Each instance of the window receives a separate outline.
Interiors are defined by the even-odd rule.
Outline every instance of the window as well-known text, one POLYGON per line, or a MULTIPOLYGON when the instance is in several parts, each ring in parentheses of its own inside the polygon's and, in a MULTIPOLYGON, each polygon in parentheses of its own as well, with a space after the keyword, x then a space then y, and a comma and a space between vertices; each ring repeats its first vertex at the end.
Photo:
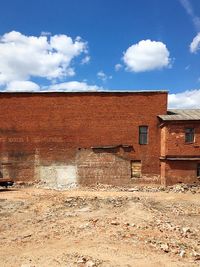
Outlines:
POLYGON ((200 178, 200 164, 198 164, 197 167, 197 177, 200 178))
POLYGON ((139 126, 139 144, 147 144, 148 142, 148 126, 139 126))
POLYGON ((193 143, 194 141, 194 128, 186 128, 185 131, 185 142, 188 143, 193 143))

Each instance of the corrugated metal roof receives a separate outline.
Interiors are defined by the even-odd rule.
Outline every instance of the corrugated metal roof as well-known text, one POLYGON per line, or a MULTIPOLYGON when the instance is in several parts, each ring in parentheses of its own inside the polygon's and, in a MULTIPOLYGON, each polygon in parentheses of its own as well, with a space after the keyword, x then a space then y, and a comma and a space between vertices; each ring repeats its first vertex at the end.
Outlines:
POLYGON ((164 121, 184 121, 191 120, 196 121, 200 120, 200 109, 170 109, 167 111, 167 115, 159 115, 158 117, 162 119, 164 121))

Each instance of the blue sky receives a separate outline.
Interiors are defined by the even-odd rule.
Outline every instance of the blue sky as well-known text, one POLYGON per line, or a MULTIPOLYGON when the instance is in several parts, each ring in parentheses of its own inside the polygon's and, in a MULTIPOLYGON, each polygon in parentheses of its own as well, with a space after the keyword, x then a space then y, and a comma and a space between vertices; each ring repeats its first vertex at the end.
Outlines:
POLYGON ((113 90, 148 90, 165 89, 170 91, 171 107, 200 108, 200 0, 194 0, 79 0, 35 0, 29 1, 25 0, 7 1, 0 0, 1 6, 0 13, 0 91, 25 91, 64 90, 68 91, 79 90, 100 90, 104 89, 113 90))

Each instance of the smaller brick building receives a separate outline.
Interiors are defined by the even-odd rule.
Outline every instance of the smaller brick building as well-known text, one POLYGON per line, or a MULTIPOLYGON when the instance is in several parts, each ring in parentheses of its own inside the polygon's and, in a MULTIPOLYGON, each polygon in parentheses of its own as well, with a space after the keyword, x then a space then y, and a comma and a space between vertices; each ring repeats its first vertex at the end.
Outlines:
POLYGON ((160 115, 161 139, 161 183, 168 185, 177 183, 181 182, 186 183, 197 182, 200 177, 200 109, 188 110, 183 110, 177 109, 175 110, 168 110, 167 115, 160 115))

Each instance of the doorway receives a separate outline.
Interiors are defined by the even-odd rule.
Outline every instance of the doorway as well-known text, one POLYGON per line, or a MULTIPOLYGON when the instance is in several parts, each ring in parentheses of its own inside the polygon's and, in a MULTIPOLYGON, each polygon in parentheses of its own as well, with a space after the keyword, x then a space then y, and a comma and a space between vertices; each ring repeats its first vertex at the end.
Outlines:
POLYGON ((200 178, 200 164, 197 164, 197 178, 200 178))
POLYGON ((141 176, 141 171, 142 165, 140 160, 134 160, 136 161, 131 161, 131 178, 140 178, 141 176))

